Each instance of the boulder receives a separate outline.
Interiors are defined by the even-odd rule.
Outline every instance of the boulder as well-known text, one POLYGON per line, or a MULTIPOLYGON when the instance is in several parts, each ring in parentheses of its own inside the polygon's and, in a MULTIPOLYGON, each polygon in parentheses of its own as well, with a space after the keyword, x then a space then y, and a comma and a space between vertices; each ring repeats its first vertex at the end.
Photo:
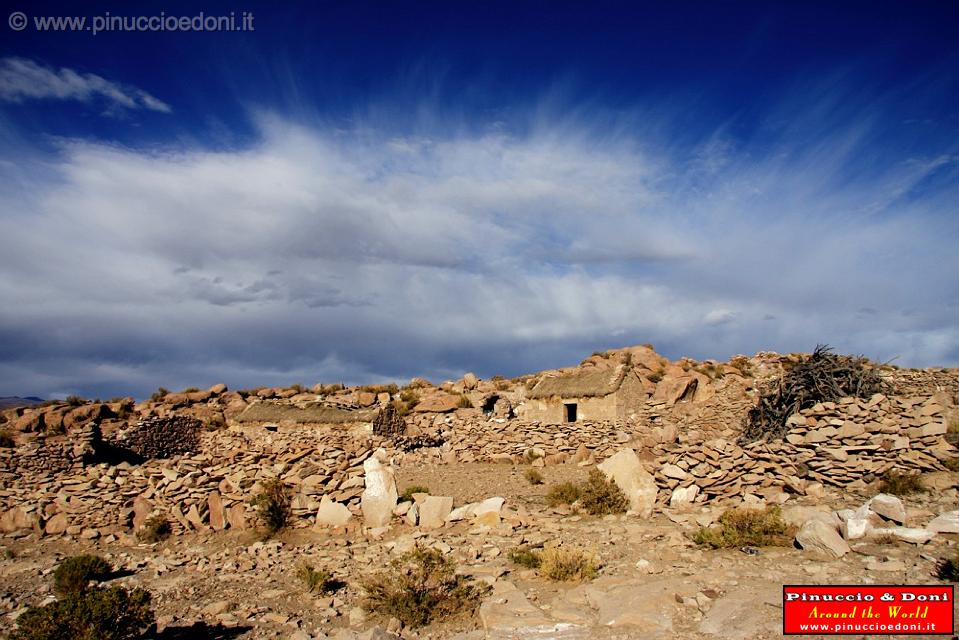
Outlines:
POLYGON ((699 494, 700 490, 699 486, 694 484, 688 487, 676 487, 673 491, 670 498, 669 505, 670 507, 674 507, 691 504, 699 494))
POLYGON ((208 495, 207 501, 209 513, 209 525, 216 531, 220 531, 226 528, 227 524, 225 511, 220 493, 215 490, 208 495))
POLYGON ((65 513, 58 513, 48 520, 45 527, 45 533, 49 535, 55 535, 64 533, 69 525, 69 521, 65 513))
POLYGON ((324 495, 321 500, 316 517, 316 526, 345 526, 352 517, 352 514, 346 505, 333 500, 328 496, 324 495))
POLYGON ((644 467, 632 449, 626 447, 596 467, 609 479, 614 482, 624 493, 629 501, 631 510, 645 518, 649 517, 652 513, 658 490, 653 477, 644 467))
POLYGON ((396 487, 394 475, 391 469, 383 465, 378 457, 374 454, 363 463, 365 474, 365 488, 361 497, 361 503, 365 524, 369 527, 382 527, 388 525, 397 502, 398 495, 396 487))
POLYGON ((426 529, 437 528, 443 526, 451 512, 454 499, 451 497, 429 496, 418 505, 419 526, 426 529))
POLYGON ((796 536, 797 543, 805 550, 820 553, 835 558, 839 558, 852 550, 834 527, 819 520, 814 519, 806 522, 796 536))
POLYGON ((926 530, 937 533, 959 533, 959 511, 949 511, 941 514, 932 520, 926 527, 926 530))
POLYGON ((476 375, 472 373, 466 373, 462 380, 463 385, 465 389, 472 390, 476 388, 478 384, 478 379, 476 375))
POLYGON ((869 500, 866 505, 869 510, 888 520, 895 522, 900 525, 905 523, 906 517, 905 509, 902 502, 898 497, 887 494, 878 494, 869 500))

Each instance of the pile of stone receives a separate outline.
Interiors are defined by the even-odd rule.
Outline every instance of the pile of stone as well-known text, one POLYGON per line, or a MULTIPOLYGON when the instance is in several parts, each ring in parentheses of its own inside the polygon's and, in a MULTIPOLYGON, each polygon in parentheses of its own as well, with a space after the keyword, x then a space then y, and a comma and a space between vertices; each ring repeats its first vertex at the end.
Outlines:
POLYGON ((668 500, 676 489, 699 496, 698 501, 737 496, 745 492, 757 494, 770 487, 781 487, 789 491, 802 494, 821 486, 861 486, 890 470, 905 472, 939 471, 944 469, 942 462, 956 456, 956 450, 942 438, 947 431, 946 407, 935 397, 890 398, 877 394, 867 400, 845 398, 836 403, 822 403, 789 417, 790 428, 784 440, 738 445, 722 438, 676 448, 659 457, 656 479, 668 500))
POLYGON ((197 451, 199 447, 199 435, 203 426, 200 420, 193 417, 180 415, 172 415, 167 417, 155 417, 139 421, 131 428, 119 434, 115 441, 116 445, 130 451, 143 458, 165 458, 197 451))

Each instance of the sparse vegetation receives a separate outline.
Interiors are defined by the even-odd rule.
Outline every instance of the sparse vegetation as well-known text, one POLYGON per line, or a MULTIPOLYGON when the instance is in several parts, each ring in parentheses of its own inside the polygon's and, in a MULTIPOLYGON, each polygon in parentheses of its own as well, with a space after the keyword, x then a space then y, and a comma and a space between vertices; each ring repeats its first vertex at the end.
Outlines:
POLYGON ((399 502, 413 502, 413 495, 417 493, 429 493, 428 487, 417 485, 411 485, 405 489, 398 499, 399 502))
POLYGON ((274 535, 286 527, 291 516, 291 500, 288 489, 279 478, 274 478, 263 483, 262 489, 254 498, 252 502, 257 511, 257 517, 263 525, 268 536, 274 535))
POLYGON ((532 448, 525 450, 523 458, 526 464, 531 464, 543 456, 532 448))
POLYGON ((521 546, 510 550, 508 556, 511 562, 530 569, 538 569, 541 563, 540 552, 525 546, 521 546))
POLYGON ((917 473, 906 473, 890 470, 883 476, 879 486, 879 492, 900 496, 924 492, 926 490, 922 482, 921 475, 917 473))
POLYGON ((747 356, 739 355, 730 359, 729 365, 739 370, 743 377, 752 377, 754 372, 752 364, 747 356))
POLYGON ((105 589, 98 588, 82 591, 41 607, 31 607, 17 619, 17 630, 10 635, 10 640, 133 640, 141 637, 144 630, 154 623, 150 593, 140 588, 128 590, 119 586, 105 589))
POLYGON ((474 406, 471 400, 468 395, 462 394, 459 399, 457 403, 457 408, 473 408, 474 406))
POLYGON ((547 544, 542 551, 537 554, 539 558, 539 571, 541 575, 549 580, 566 582, 580 582, 593 579, 598 573, 598 561, 595 554, 576 547, 553 544, 547 544))
POLYGON ((652 372, 647 375, 647 379, 654 383, 658 383, 662 380, 664 376, 664 372, 660 369, 652 372))
POLYGON ((86 589, 91 581, 99 581, 109 577, 112 571, 112 566, 99 556, 86 554, 68 558, 61 562, 54 573, 54 591, 62 597, 72 596, 80 593, 86 589))
POLYGON ((936 570, 935 574, 938 579, 950 582, 959 582, 959 554, 952 558, 945 558, 939 561, 936 565, 936 570))
POLYGON ((546 501, 548 506, 553 507, 572 504, 580 499, 581 493, 580 487, 571 482, 565 482, 551 486, 546 496, 546 501))
MULTIPOLYGON (((393 395, 400 392, 399 387, 394 383, 390 383, 388 384, 365 385, 357 388, 357 391, 377 394, 382 393, 386 393, 393 395)), ((410 391, 407 387, 403 392, 410 391)))
POLYGON ((163 387, 161 387, 151 395, 150 400, 154 402, 159 402, 170 393, 169 390, 163 387))
POLYGON ((776 381, 765 386, 761 391, 757 405, 749 411, 745 420, 742 442, 783 438, 788 430, 787 420, 792 415, 822 402, 834 402, 844 397, 868 398, 877 393, 885 393, 890 391, 889 385, 884 381, 877 367, 871 366, 866 358, 834 354, 828 345, 818 345, 812 354, 803 357, 776 381))
POLYGON ((16 444, 14 439, 8 431, 4 430, 0 430, 0 448, 15 448, 16 444))
POLYGON ((297 576, 310 593, 330 593, 336 590, 337 582, 329 572, 323 569, 317 570, 308 564, 303 564, 297 571, 297 576))
POLYGON ((156 515, 147 519, 137 532, 137 538, 142 542, 151 544, 159 542, 169 537, 172 532, 172 528, 167 518, 161 515, 156 515))
POLYGON ((744 546, 791 546, 796 529, 787 525, 783 519, 781 510, 777 505, 763 509, 742 507, 728 510, 721 515, 717 525, 700 529, 694 536, 694 541, 698 544, 715 548, 732 548, 744 546))
POLYGON ((81 396, 75 395, 68 395, 64 401, 66 405, 73 407, 78 407, 83 405, 86 401, 81 396))
POLYGON ((591 515, 603 515, 619 513, 624 513, 629 508, 629 503, 624 493, 615 483, 607 479, 603 473, 594 467, 590 472, 587 480, 580 489, 580 505, 591 515))
POLYGON ((192 386, 185 389, 184 389, 182 393, 195 393, 200 391, 199 387, 192 386))
POLYGON ((544 480, 544 476, 541 472, 534 468, 530 468, 526 470, 524 475, 526 480, 532 485, 539 485, 543 484, 544 480))
POLYGON ((950 471, 955 472, 959 472, 959 458, 953 458, 947 460, 942 463, 945 468, 950 471))
POLYGON ((366 593, 363 604, 365 610, 386 618, 395 616, 406 626, 416 628, 461 614, 471 613, 477 607, 482 596, 488 592, 489 586, 471 584, 465 577, 456 574, 454 562, 435 549, 416 548, 392 562, 388 570, 362 580, 362 586, 366 593))

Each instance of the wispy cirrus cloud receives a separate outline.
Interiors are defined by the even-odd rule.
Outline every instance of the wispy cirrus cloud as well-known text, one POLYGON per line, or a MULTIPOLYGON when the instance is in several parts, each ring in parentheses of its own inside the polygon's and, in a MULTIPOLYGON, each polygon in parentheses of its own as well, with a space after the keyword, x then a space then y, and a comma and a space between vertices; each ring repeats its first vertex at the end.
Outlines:
POLYGON ((0 60, 0 100, 8 102, 23 102, 31 100, 52 100, 75 101, 86 103, 101 99, 111 109, 125 109, 132 110, 143 109, 165 113, 173 111, 170 106, 143 90, 111 81, 92 73, 81 73, 69 68, 54 69, 29 59, 18 57, 7 57, 0 60))

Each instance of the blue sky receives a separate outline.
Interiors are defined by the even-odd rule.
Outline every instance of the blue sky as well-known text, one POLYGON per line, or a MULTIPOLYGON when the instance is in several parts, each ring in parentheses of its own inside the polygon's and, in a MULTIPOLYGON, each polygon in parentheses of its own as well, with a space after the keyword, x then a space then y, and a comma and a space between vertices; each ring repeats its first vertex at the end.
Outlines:
POLYGON ((0 395, 143 395, 158 387, 376 381, 519 373, 574 363, 594 350, 649 341, 669 357, 720 358, 762 350, 809 351, 817 342, 909 366, 959 365, 959 107, 959 6, 954 3, 590 3, 306 3, 278 8, 265 3, 118 3, 79 10, 75 3, 4 3, 1 18, 22 10, 28 21, 23 31, 0 27, 0 395), (252 13, 254 31, 222 33, 42 32, 35 27, 38 16, 194 16, 252 13))

